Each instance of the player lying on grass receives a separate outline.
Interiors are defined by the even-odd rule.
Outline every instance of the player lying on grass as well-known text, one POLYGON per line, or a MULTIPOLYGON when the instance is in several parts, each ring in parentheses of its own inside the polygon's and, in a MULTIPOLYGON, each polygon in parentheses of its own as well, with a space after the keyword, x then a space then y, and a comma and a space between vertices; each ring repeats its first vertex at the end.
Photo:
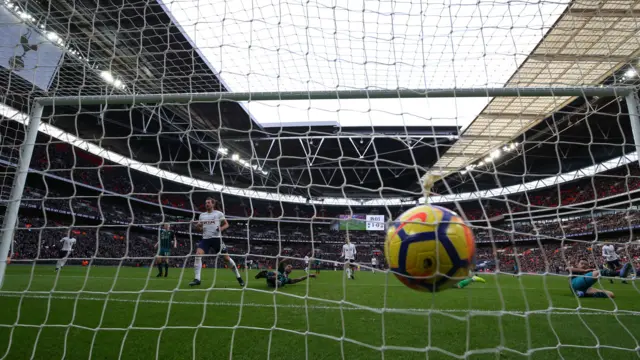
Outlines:
POLYGON ((486 281, 482 278, 478 276, 472 276, 463 280, 462 280, 455 285, 455 287, 460 289, 464 288, 470 284, 474 282, 486 283, 486 281))
POLYGON ((280 262, 277 272, 263 270, 254 277, 257 279, 265 278, 268 286, 271 287, 282 287, 288 284, 294 284, 305 280, 308 278, 314 278, 317 276, 315 274, 311 274, 297 278, 293 279, 289 278, 289 274, 291 273, 293 269, 292 265, 287 265, 286 266, 284 262, 280 262))
POLYGON ((154 248, 159 248, 156 260, 156 264, 159 271, 158 275, 155 277, 159 277, 163 276, 163 266, 165 270, 164 277, 168 277, 169 260, 168 256, 172 255, 171 254, 171 248, 177 248, 177 240, 175 235, 173 231, 170 231, 170 225, 167 223, 165 223, 160 231, 159 236, 158 242, 154 246, 154 248))
POLYGON ((569 276, 570 288, 574 294, 579 297, 585 297, 614 298, 613 292, 605 290, 597 289, 592 287, 598 280, 601 275, 610 276, 611 270, 607 269, 599 270, 589 267, 588 262, 584 260, 579 260, 577 267, 568 267, 567 269, 571 275, 569 276))

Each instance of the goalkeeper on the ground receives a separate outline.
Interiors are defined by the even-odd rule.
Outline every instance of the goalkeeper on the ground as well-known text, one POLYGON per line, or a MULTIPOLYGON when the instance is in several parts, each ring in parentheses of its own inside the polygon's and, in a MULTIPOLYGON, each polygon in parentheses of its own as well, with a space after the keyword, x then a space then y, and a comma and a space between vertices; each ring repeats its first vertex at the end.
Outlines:
POLYGON ((308 278, 314 278, 317 276, 315 274, 311 274, 297 278, 293 279, 289 277, 289 276, 293 269, 292 265, 288 264, 286 266, 284 262, 280 262, 277 272, 263 270, 254 277, 257 279, 265 278, 268 286, 277 288, 282 287, 288 284, 294 284, 305 280, 308 278))
POLYGON ((598 270, 594 268, 591 268, 586 260, 580 260, 577 265, 577 267, 568 267, 567 269, 570 274, 569 281, 572 292, 578 297, 614 298, 613 292, 606 290, 597 289, 592 287, 598 280, 600 276, 615 276, 615 271, 607 269, 598 270))
POLYGON ((486 281, 482 278, 478 276, 473 275, 473 276, 467 278, 463 280, 462 280, 455 285, 455 288, 459 288, 460 289, 464 288, 474 282, 486 283, 486 281))

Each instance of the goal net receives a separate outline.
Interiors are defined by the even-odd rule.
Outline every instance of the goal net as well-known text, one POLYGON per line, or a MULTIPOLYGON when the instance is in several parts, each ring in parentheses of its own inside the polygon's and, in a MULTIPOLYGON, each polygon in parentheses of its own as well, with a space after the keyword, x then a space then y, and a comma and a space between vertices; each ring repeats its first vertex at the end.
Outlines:
POLYGON ((638 211, 640 122, 637 94, 637 1, 370 1, 260 2, 240 0, 95 2, 78 0, 61 2, 5 1, 0 4, 0 196, 3 216, 0 261, 0 358, 237 358, 447 359, 462 358, 606 359, 638 356, 640 349, 637 271, 640 243, 635 236, 640 218, 638 211), (476 251, 473 272, 437 293, 408 289, 389 268, 383 249, 388 230, 404 212, 424 203, 457 213, 474 233, 476 251))

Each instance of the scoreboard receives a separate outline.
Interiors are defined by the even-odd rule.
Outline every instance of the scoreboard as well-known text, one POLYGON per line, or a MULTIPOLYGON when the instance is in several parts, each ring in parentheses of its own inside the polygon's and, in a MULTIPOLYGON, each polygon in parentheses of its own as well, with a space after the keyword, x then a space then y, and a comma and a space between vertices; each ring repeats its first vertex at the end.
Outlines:
POLYGON ((385 231, 385 216, 383 215, 366 215, 366 230, 369 231, 385 231))
POLYGON ((340 215, 336 221, 331 223, 334 230, 363 231, 385 231, 386 228, 385 215, 376 215, 354 214, 352 215, 340 215))

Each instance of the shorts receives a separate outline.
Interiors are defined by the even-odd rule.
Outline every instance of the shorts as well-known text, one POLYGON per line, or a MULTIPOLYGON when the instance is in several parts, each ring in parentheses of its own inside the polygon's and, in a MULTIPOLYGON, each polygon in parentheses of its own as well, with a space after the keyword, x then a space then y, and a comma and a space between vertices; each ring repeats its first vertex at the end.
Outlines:
POLYGON ((161 248, 158 253, 158 256, 163 256, 161 257, 167 256, 171 256, 171 250, 167 248, 161 248))
POLYGON ((621 263, 620 259, 618 259, 611 261, 607 261, 607 267, 612 270, 617 270, 620 266, 621 268, 621 263))
POLYGON ((66 258, 70 255, 71 251, 67 250, 60 250, 58 256, 60 258, 66 258))
POLYGON ((201 239, 198 244, 198 248, 203 250, 205 254, 209 253, 209 250, 213 250, 214 253, 219 253, 226 254, 227 250, 224 244, 220 238, 210 238, 208 239, 201 239))
POLYGON ((579 291, 585 292, 592 286, 597 282, 597 278, 592 277, 592 271, 581 276, 578 276, 572 279, 571 280, 571 288, 574 292, 579 291))

